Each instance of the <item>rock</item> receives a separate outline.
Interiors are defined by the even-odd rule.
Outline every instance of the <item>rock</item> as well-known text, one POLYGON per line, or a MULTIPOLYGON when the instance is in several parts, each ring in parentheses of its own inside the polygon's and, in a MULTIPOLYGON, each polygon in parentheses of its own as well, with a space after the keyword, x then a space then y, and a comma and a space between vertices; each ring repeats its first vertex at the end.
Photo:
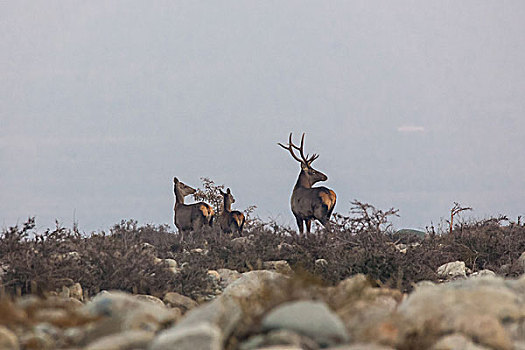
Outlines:
POLYGON ((11 350, 16 350, 20 349, 20 347, 17 336, 11 331, 5 327, 0 325, 0 349, 11 350))
POLYGON ((241 298, 256 297, 257 292, 260 292, 263 287, 269 283, 281 281, 288 278, 287 276, 276 272, 263 270, 257 270, 244 273, 224 290, 223 296, 228 296, 236 298, 241 298))
POLYGON ((264 335, 257 335, 253 336, 239 346, 239 350, 251 350, 265 348, 271 346, 284 345, 293 346, 302 349, 315 350, 319 348, 318 344, 316 342, 309 338, 288 330, 276 330, 264 335))
POLYGON ((35 331, 37 332, 31 332, 23 334, 20 339, 21 348, 26 349, 45 349, 43 350, 51 349, 55 349, 56 347, 55 341, 48 335, 42 332, 35 331))
POLYGON ((155 333, 151 332, 138 330, 131 330, 118 333, 99 338, 87 345, 84 349, 87 350, 123 350, 146 349, 148 345, 154 337, 155 333))
POLYGON ((171 350, 175 349, 180 350, 194 350, 198 349, 215 350, 223 350, 223 338, 220 329, 216 326, 207 323, 203 323, 192 327, 180 328, 176 329, 172 329, 162 332, 159 336, 155 338, 150 347, 149 350, 171 350))
POLYGON ((170 307, 179 308, 183 313, 190 310, 198 305, 198 303, 192 299, 175 292, 169 292, 164 295, 163 300, 166 305, 170 307))
POLYGON ((343 345, 335 347, 326 348, 325 350, 394 350, 394 348, 389 347, 373 343, 354 343, 350 345, 343 345))
POLYGON ((85 312, 95 317, 103 318, 86 330, 86 336, 83 343, 87 344, 100 337, 128 330, 141 330, 154 332, 176 321, 180 316, 180 312, 162 306, 157 303, 140 300, 131 294, 115 291, 110 292, 101 292, 82 308, 85 312))
POLYGON ((468 338, 462 334, 456 333, 457 334, 448 335, 441 338, 432 346, 431 350, 490 350, 489 348, 479 345, 475 344, 468 338))
POLYGON ((238 279, 241 275, 242 274, 235 270, 225 269, 218 269, 217 272, 219 273, 220 279, 220 283, 219 281, 220 287, 224 289, 234 281, 238 279))
POLYGON ((267 270, 272 270, 282 274, 289 275, 293 273, 293 271, 286 260, 278 260, 276 261, 269 261, 263 262, 263 268, 267 270))
POLYGON ((421 288, 432 287, 436 285, 436 283, 426 280, 422 280, 424 281, 420 281, 415 284, 415 288, 421 288))
POLYGON ((450 279, 457 278, 465 278, 466 276, 466 267, 464 262, 460 261, 456 261, 454 262, 450 262, 440 266, 437 270, 437 273, 440 278, 450 279))
POLYGON ((153 303, 163 307, 165 306, 164 302, 160 299, 156 297, 151 295, 146 295, 138 294, 134 297, 141 301, 143 301, 153 303))
POLYGON ((207 276, 209 280, 211 280, 213 284, 218 286, 220 282, 221 278, 220 274, 215 270, 208 270, 207 272, 207 276))
POLYGON ((482 270, 472 273, 469 277, 490 277, 494 277, 496 276, 495 272, 492 271, 487 269, 483 269, 485 270, 482 270))
POLYGON ((229 336, 241 318, 242 312, 240 306, 230 298, 220 297, 213 301, 193 309, 186 314, 186 316, 173 327, 161 332, 154 340, 150 348, 151 350, 176 349, 184 350, 207 349, 222 349, 225 341, 229 336))
POLYGON ((80 283, 75 283, 67 288, 69 288, 70 297, 80 301, 83 301, 84 299, 83 291, 82 287, 80 283))
POLYGON ((69 324, 70 315, 66 309, 56 308, 43 308, 35 311, 33 315, 33 320, 37 322, 46 322, 56 326, 63 327, 69 324))
POLYGON ((408 333, 423 329, 430 334, 443 335, 454 332, 459 332, 477 341, 479 344, 497 349, 511 349, 512 345, 509 334, 502 326, 502 322, 508 323, 520 321, 525 315, 525 309, 522 302, 522 297, 515 292, 515 288, 520 288, 520 282, 509 283, 498 277, 486 277, 463 280, 458 280, 445 284, 437 285, 431 288, 418 288, 403 301, 398 308, 398 312, 405 320, 408 333))
POLYGON ((316 259, 315 262, 315 267, 320 268, 324 268, 328 266, 328 261, 326 259, 322 259, 316 259))
POLYGON ((324 303, 316 301, 296 301, 282 304, 273 310, 263 318, 261 325, 266 330, 284 329, 291 330, 309 337, 322 346, 328 346, 349 341, 349 336, 342 322, 337 315, 332 312, 324 303))
POLYGON ((403 243, 398 243, 400 244, 396 244, 395 247, 400 253, 405 254, 406 254, 407 250, 407 245, 403 243))

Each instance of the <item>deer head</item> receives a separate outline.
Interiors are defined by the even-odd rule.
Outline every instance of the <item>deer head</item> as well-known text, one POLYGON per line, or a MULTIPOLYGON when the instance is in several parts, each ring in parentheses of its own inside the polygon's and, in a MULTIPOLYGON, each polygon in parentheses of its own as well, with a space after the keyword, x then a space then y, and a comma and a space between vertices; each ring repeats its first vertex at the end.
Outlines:
POLYGON ((173 178, 174 186, 174 191, 178 201, 182 203, 184 203, 184 197, 195 193, 196 189, 189 186, 180 181, 175 177, 173 178))
POLYGON ((228 187, 226 192, 224 192, 221 190, 219 190, 224 199, 224 210, 229 211, 231 210, 231 204, 235 203, 235 199, 231 193, 230 187, 229 189, 228 187))
POLYGON ((309 188, 317 182, 321 181, 325 181, 328 179, 326 175, 319 171, 314 169, 311 165, 313 161, 317 159, 320 155, 314 154, 311 156, 307 155, 306 157, 304 154, 304 132, 302 135, 300 146, 294 145, 292 141, 292 133, 290 133, 288 145, 286 146, 280 143, 278 145, 287 150, 288 150, 293 158, 300 163, 301 167, 301 173, 298 180, 298 185, 309 188), (299 151, 300 158, 295 154, 294 149, 299 151))

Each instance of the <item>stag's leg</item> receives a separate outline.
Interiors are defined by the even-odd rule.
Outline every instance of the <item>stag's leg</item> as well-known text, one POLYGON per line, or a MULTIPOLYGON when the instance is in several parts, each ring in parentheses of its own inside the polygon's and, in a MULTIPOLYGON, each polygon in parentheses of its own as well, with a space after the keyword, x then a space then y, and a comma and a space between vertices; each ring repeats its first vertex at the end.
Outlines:
POLYGON ((311 230, 311 221, 312 221, 311 219, 307 219, 306 221, 305 219, 307 234, 310 234, 311 230))
POLYGON ((296 216, 296 221, 298 226, 299 232, 302 236, 304 230, 303 225, 303 220, 297 217, 296 216))

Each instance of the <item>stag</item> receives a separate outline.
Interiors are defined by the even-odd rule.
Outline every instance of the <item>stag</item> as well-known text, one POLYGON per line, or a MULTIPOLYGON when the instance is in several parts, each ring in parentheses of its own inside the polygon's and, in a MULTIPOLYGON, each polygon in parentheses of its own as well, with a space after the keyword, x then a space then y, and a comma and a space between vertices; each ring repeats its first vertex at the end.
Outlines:
POLYGON ((305 222, 307 233, 310 233, 311 223, 312 219, 317 219, 325 228, 330 229, 330 218, 336 203, 336 195, 334 191, 325 187, 311 187, 318 182, 327 180, 327 176, 321 172, 313 169, 311 165, 313 161, 317 159, 320 155, 314 154, 310 157, 304 155, 304 138, 305 134, 303 133, 299 147, 293 144, 292 139, 292 133, 290 133, 288 145, 284 145, 278 142, 278 145, 289 151, 292 157, 301 164, 301 169, 296 183, 293 189, 291 199, 291 209, 295 217, 300 233, 303 234, 303 222, 305 222), (295 154, 294 149, 299 151, 301 159, 295 154))
POLYGON ((242 232, 245 221, 245 215, 239 211, 231 211, 231 205, 236 201, 231 193, 231 191, 228 187, 226 192, 219 190, 223 198, 223 210, 220 216, 220 224, 221 228, 224 233, 236 233, 240 236, 242 232))
POLYGON ((174 177, 173 181, 174 185, 175 202, 174 211, 174 223, 181 235, 181 241, 183 238, 184 232, 189 231, 194 231, 206 225, 212 226, 214 214, 214 211, 212 207, 206 203, 201 202, 190 204, 184 204, 184 197, 196 193, 195 189, 185 184, 174 177))

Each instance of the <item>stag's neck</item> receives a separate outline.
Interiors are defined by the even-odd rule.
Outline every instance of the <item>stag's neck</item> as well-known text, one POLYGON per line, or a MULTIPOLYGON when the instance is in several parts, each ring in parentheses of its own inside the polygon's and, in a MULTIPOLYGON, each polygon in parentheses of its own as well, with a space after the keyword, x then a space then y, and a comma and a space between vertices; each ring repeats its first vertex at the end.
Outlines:
POLYGON ((184 197, 177 188, 178 187, 174 186, 175 201, 175 205, 183 205, 184 203, 184 197))
POLYGON ((294 188, 311 188, 311 185, 309 180, 306 174, 302 169, 298 177, 296 184, 294 188))

